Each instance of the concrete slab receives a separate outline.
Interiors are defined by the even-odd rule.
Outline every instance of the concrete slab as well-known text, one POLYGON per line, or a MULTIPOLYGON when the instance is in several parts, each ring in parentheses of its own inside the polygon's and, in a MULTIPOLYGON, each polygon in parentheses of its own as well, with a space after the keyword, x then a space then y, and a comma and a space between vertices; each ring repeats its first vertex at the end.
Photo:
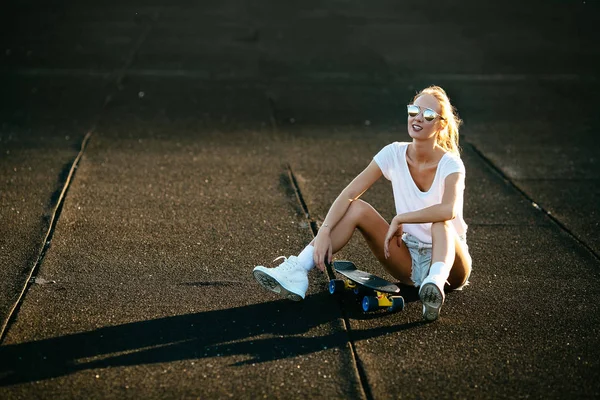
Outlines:
POLYGON ((578 239, 591 248, 598 255, 600 247, 600 238, 598 234, 600 227, 600 220, 598 208, 600 201, 600 183, 598 179, 566 180, 558 179, 554 180, 538 180, 517 181, 518 185, 533 197, 555 218, 578 239))
POLYGON ((384 2, 375 5, 352 1, 343 3, 314 1, 284 5, 268 1, 240 5, 237 1, 203 3, 198 5, 162 5, 155 8, 156 17, 147 41, 136 57, 134 69, 200 74, 207 78, 287 80, 388 82, 423 75, 438 77, 452 75, 476 77, 493 75, 497 77, 583 74, 595 75, 599 55, 595 45, 598 35, 592 27, 598 22, 595 3, 567 4, 529 3, 527 8, 515 1, 487 5, 472 1, 442 5, 427 9, 384 2), (436 54, 442 62, 431 63, 430 54, 436 54))
POLYGON ((3 69, 19 69, 21 73, 36 74, 52 71, 56 74, 85 75, 111 74, 125 65, 139 39, 145 35, 155 14, 155 8, 131 3, 112 2, 99 4, 84 2, 69 2, 58 4, 50 4, 35 1, 26 3, 9 2, 3 6, 2 25, 0 37, 0 64, 3 69))
POLYGON ((212 144, 217 144, 220 136, 216 129, 223 132, 235 132, 239 135, 246 131, 257 130, 263 131, 259 136, 267 141, 273 138, 270 134, 272 115, 265 85, 259 82, 213 82, 186 77, 171 77, 167 79, 159 76, 126 76, 123 80, 124 85, 109 105, 109 109, 119 110, 111 115, 115 129, 119 129, 118 137, 135 138, 148 135, 167 142, 172 138, 188 138, 211 133, 212 144), (141 134, 136 129, 136 123, 145 124, 144 119, 151 119, 160 129, 149 128, 141 134), (172 124, 179 124, 177 129, 168 128, 172 124))
POLYGON ((600 121, 593 110, 593 102, 581 101, 585 98, 592 98, 599 84, 587 82, 556 82, 539 85, 532 83, 516 86, 500 84, 463 85, 460 101, 464 106, 466 123, 464 131, 468 140, 515 185, 546 211, 557 217, 573 235, 586 244, 598 255, 600 251, 596 230, 598 218, 594 218, 596 211, 596 194, 600 188, 600 150, 594 142, 594 134, 600 121), (467 99, 482 89, 489 90, 490 96, 480 97, 479 102, 471 102, 467 99))
MULTIPOLYGON (((405 105, 402 100, 410 97, 411 92, 404 87, 374 83, 367 84, 360 82, 326 82, 317 83, 309 82, 299 83, 278 81, 268 83, 266 92, 272 102, 273 116, 284 135, 288 128, 295 131, 294 125, 307 126, 321 126, 330 124, 342 130, 352 127, 371 127, 376 130, 397 125, 400 121, 401 114, 405 105)), ((308 128, 302 135, 310 135, 308 128)))
POLYGON ((0 275, 0 327, 4 326, 24 287, 42 248, 57 201, 72 163, 78 152, 83 137, 90 128, 101 107, 105 83, 100 80, 81 80, 74 86, 74 79, 49 81, 35 77, 17 80, 2 76, 0 82, 3 89, 0 110, 0 216, 0 275))
MULTIPOLYGON (((56 230, 52 248, 37 276, 57 283, 33 286, 0 350, 3 361, 0 376, 2 397, 29 397, 41 392, 75 399, 93 384, 92 397, 140 397, 160 398, 165 395, 181 397, 315 397, 360 398, 364 396, 341 317, 335 301, 321 292, 326 280, 316 273, 310 291, 311 299, 301 303, 286 302, 260 289, 250 274, 253 266, 291 252, 310 239, 310 230, 300 217, 282 177, 285 172, 279 145, 267 132, 194 129, 185 122, 162 121, 158 110, 147 110, 134 120, 126 118, 138 102, 115 100, 86 151, 56 230)), ((160 94, 162 99, 176 99, 177 87, 160 94)))

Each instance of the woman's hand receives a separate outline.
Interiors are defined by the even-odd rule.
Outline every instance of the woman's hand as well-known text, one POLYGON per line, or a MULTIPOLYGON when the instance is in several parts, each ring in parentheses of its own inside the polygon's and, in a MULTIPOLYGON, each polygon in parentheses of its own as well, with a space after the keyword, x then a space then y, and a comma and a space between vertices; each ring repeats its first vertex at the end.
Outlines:
POLYGON ((397 217, 394 217, 391 223, 386 236, 384 244, 384 255, 386 259, 390 257, 389 245, 392 239, 396 238, 399 247, 403 231, 403 226, 399 221, 397 217))
POLYGON ((315 239, 314 244, 314 253, 313 258, 316 265, 319 270, 324 271, 325 269, 325 261, 331 262, 332 258, 332 247, 329 228, 321 227, 315 239))

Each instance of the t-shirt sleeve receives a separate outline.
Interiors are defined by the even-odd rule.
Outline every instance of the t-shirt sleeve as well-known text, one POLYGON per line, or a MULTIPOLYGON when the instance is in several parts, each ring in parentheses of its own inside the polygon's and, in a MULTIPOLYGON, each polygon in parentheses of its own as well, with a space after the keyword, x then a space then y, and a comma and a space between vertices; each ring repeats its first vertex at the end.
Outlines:
POLYGON ((381 170, 386 179, 391 180, 391 171, 393 167, 394 155, 394 145, 393 143, 386 146, 377 153, 373 158, 381 170))
POLYGON ((460 173, 464 175, 467 173, 466 172, 464 164, 460 158, 456 156, 452 155, 452 156, 446 158, 446 160, 442 167, 442 178, 445 179, 449 175, 456 172, 460 173))

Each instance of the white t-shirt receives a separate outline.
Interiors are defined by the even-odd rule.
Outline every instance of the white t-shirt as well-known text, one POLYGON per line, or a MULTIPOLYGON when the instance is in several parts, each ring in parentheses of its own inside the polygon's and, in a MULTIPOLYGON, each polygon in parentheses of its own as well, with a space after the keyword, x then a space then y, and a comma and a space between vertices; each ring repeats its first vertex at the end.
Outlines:
MULTIPOLYGON (((392 184, 396 210, 397 214, 415 211, 441 203, 444 190, 445 179, 448 175, 456 172, 465 174, 465 168, 461 158, 449 152, 445 153, 439 162, 431 188, 426 192, 422 192, 415 183, 410 173, 406 158, 406 153, 409 142, 394 142, 384 147, 380 152, 375 155, 374 159, 384 175, 392 184)), ((432 243, 431 234, 431 222, 421 224, 404 224, 403 231, 414 236, 423 243, 432 243)), ((459 236, 466 235, 467 225, 464 220, 463 215, 464 189, 458 195, 459 208, 456 217, 452 222, 459 236)))

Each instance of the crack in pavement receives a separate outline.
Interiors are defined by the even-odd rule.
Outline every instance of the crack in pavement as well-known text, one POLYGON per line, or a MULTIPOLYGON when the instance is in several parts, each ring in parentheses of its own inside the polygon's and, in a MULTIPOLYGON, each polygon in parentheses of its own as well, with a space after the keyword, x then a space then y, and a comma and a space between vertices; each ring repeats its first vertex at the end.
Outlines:
POLYGON ((79 151, 71 166, 67 177, 59 196, 55 207, 52 213, 48 230, 43 241, 43 245, 34 264, 29 273, 22 289, 14 304, 11 308, 5 320, 0 328, 0 345, 3 340, 10 324, 16 317, 25 295, 30 287, 35 281, 34 276, 38 271, 42 263, 46 253, 50 247, 55 229, 62 210, 67 193, 72 182, 79 164, 83 155, 88 142, 92 134, 91 129, 85 136, 83 140, 79 151))
MULTIPOLYGON (((355 369, 364 397, 368 400, 372 400, 373 398, 372 392, 368 382, 366 372, 358 355, 353 338, 348 316, 339 302, 338 303, 342 316, 342 320, 344 329, 347 333, 350 352, 355 365, 355 369)), ((309 208, 304 199, 291 165, 287 164, 286 168, 290 184, 295 192, 298 201, 305 215, 305 217, 310 226, 313 237, 316 237, 318 230, 317 223, 311 216, 309 208)), ((332 268, 332 264, 327 264, 327 268, 326 270, 329 280, 334 279, 335 275, 332 268)))
POLYGON ((468 142, 467 142, 475 154, 493 171, 506 183, 515 190, 535 208, 542 213, 562 230, 593 255, 596 260, 600 261, 600 255, 596 253, 594 249, 589 245, 574 232, 550 212, 543 207, 531 196, 524 190, 519 187, 501 168, 496 165, 480 150, 473 144, 468 142))

